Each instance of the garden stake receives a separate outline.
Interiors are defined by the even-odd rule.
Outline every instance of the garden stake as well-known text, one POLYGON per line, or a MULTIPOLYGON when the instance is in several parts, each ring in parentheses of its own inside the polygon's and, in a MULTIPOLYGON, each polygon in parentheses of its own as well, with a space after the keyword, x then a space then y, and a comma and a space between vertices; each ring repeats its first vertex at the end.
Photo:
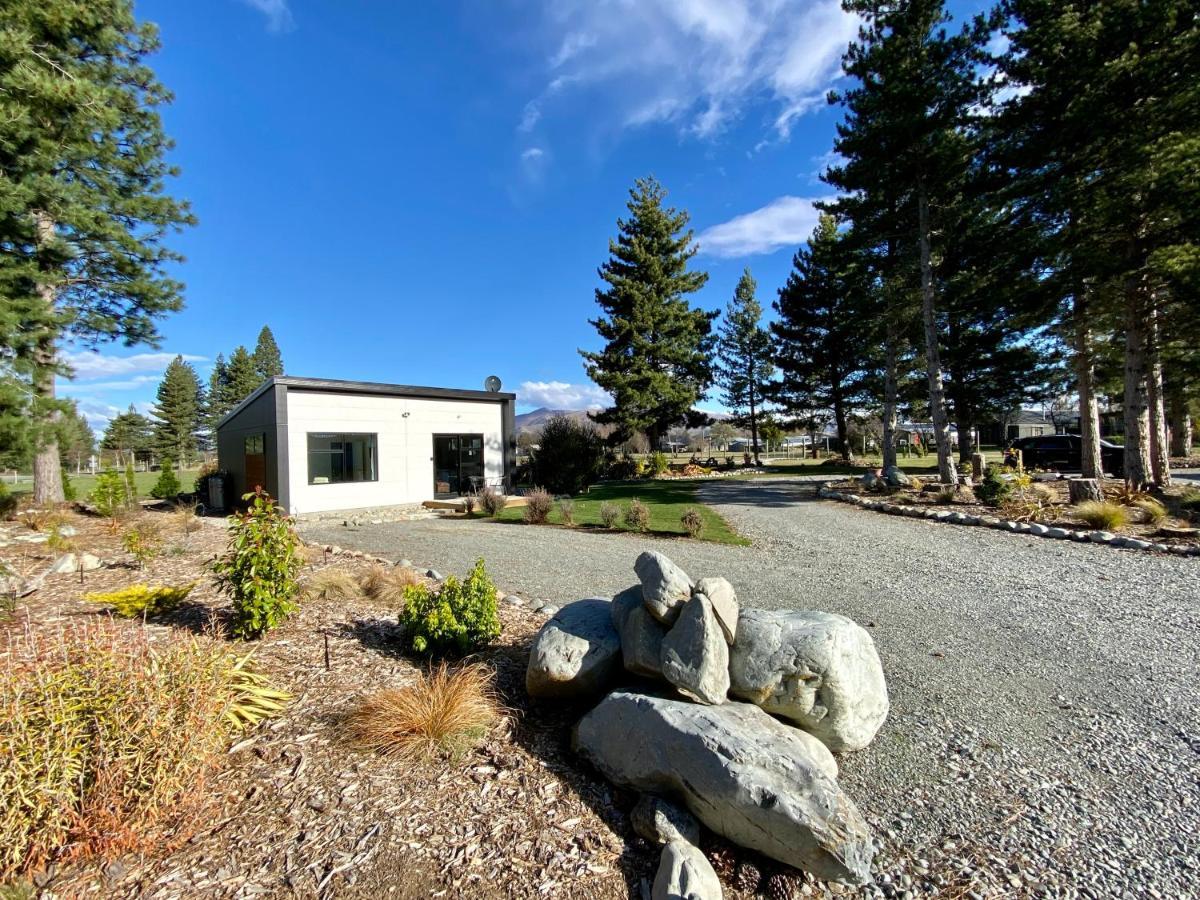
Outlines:
POLYGON ((323 632, 324 648, 324 662, 326 671, 330 671, 330 653, 329 648, 328 631, 323 632))

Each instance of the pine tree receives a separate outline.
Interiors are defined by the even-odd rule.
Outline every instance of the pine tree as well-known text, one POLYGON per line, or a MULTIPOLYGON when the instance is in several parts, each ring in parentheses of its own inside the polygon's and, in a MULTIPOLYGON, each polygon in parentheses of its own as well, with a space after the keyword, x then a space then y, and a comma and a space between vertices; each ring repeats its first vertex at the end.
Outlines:
POLYGON ((63 415, 58 424, 58 442, 63 466, 73 467, 76 472, 81 470, 85 461, 90 459, 95 450, 95 435, 89 423, 79 412, 75 401, 68 401, 63 415))
POLYGON ((780 318, 770 326, 775 339, 776 360, 783 376, 775 392, 780 407, 790 415, 813 419, 816 412, 832 411, 843 458, 849 461, 848 418, 852 409, 864 403, 872 329, 866 326, 866 311, 871 300, 869 282, 861 261, 848 251, 849 243, 839 234, 834 217, 823 213, 806 249, 802 247, 794 256, 793 269, 774 306, 780 318))
POLYGON ((938 238, 945 231, 939 213, 955 204, 972 159, 969 113, 985 96, 977 72, 984 59, 983 46, 989 34, 989 23, 980 17, 956 34, 946 31, 947 17, 941 0, 845 0, 844 9, 858 14, 864 23, 842 62, 857 84, 832 98, 846 108, 845 120, 839 124, 835 148, 847 162, 831 168, 825 178, 851 198, 832 206, 858 230, 874 234, 876 243, 889 243, 889 254, 908 254, 915 258, 924 335, 923 350, 940 477, 944 484, 958 480, 951 444, 939 335, 938 238))
POLYGON ((761 325, 762 309, 756 298, 756 283, 747 267, 736 285, 734 297, 727 308, 717 346, 716 382, 722 388, 724 405, 733 413, 737 424, 750 427, 752 451, 756 465, 760 464, 759 423, 764 397, 775 371, 770 335, 761 325))
POLYGON ((119 414, 110 421, 101 440, 101 448, 115 452, 118 458, 131 464, 136 454, 150 450, 153 442, 153 424, 150 419, 138 412, 132 404, 127 411, 119 414))
POLYGON ((210 433, 210 437, 214 436, 219 422, 230 409, 225 403, 229 393, 228 384, 229 380, 228 366, 223 355, 219 353, 216 358, 210 375, 208 388, 205 394, 205 422, 210 433))
POLYGON ((264 325, 259 334, 255 349, 252 355, 255 368, 260 380, 264 381, 274 376, 285 374, 280 350, 269 327, 264 325))
POLYGON ((186 205, 164 194, 164 180, 176 172, 165 160, 171 143, 163 133, 158 108, 172 98, 144 62, 159 46, 154 26, 136 21, 131 0, 15 0, 4 5, 4 42, 0 52, 0 205, 6 212, 0 220, 0 285, 23 322, 19 337, 5 336, 28 365, 28 377, 37 399, 31 410, 37 428, 34 468, 36 502, 62 500, 59 452, 53 427, 62 411, 54 402, 55 377, 62 368, 59 346, 64 339, 86 346, 113 339, 154 344, 156 318, 180 308, 182 285, 165 274, 166 264, 181 258, 162 243, 167 234, 193 221, 186 205))
POLYGON ((590 378, 614 397, 614 407, 592 416, 597 422, 616 426, 611 440, 619 444, 644 431, 653 450, 672 426, 693 419, 692 410, 712 381, 712 321, 717 314, 691 308, 687 298, 707 283, 707 273, 688 270, 688 264, 696 252, 687 212, 663 207, 666 191, 653 177, 637 180, 627 203, 631 218, 618 220, 618 238, 609 244, 610 257, 598 272, 607 287, 595 291, 603 316, 590 322, 606 344, 600 352, 582 352, 590 378))
POLYGON ((247 397, 263 382, 256 369, 254 358, 243 346, 238 346, 231 355, 227 364, 224 402, 227 404, 227 409, 231 409, 247 397))
POLYGON ((157 404, 152 412, 157 420, 154 429, 154 440, 155 448, 160 457, 174 459, 185 467, 195 458, 201 411, 201 386, 194 367, 178 356, 168 365, 157 391, 157 404))

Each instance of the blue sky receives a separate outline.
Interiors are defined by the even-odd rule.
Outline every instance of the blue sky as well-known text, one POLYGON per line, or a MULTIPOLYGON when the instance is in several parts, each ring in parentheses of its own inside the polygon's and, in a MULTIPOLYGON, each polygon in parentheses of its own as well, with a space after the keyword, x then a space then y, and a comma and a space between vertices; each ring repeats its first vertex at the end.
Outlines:
POLYGON ((703 251, 695 262, 712 276, 695 302, 709 309, 724 308, 744 265, 751 268, 766 308, 787 276, 792 254, 816 223, 810 202, 829 193, 817 177, 829 153, 838 112, 824 102, 855 24, 832 0, 464 0, 422 4, 356 0, 137 0, 138 16, 159 23, 164 48, 151 62, 177 99, 163 114, 182 173, 170 189, 191 202, 200 223, 173 241, 187 259, 177 274, 187 285, 185 311, 162 320, 162 348, 105 347, 100 354, 69 354, 77 376, 59 389, 76 398, 95 425, 132 402, 147 409, 168 359, 182 352, 206 380, 215 354, 254 340, 262 324, 271 324, 290 374, 475 388, 492 373, 518 394, 520 407, 585 407, 604 399, 585 375, 577 349, 596 347, 594 287, 633 179, 652 173, 669 189, 671 203, 689 209, 703 251))

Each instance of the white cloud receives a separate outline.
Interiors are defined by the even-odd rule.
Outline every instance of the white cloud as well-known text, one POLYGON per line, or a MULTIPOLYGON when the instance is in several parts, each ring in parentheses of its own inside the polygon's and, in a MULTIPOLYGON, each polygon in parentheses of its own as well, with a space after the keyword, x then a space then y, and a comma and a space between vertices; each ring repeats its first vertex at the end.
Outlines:
POLYGON ((523 405, 556 409, 578 410, 600 408, 611 405, 611 397, 595 384, 575 384, 558 381, 524 381, 516 391, 518 402, 523 405))
POLYGON ((858 18, 841 10, 840 0, 542 0, 547 86, 524 110, 520 127, 526 130, 550 109, 557 94, 589 90, 588 106, 625 126, 672 121, 684 132, 703 138, 715 135, 740 116, 748 103, 766 96, 775 107, 773 129, 785 140, 797 117, 824 104, 824 92, 840 72, 841 55, 856 34, 858 18))
POLYGON ((792 196, 783 196, 758 209, 705 229, 697 237, 701 253, 719 257, 736 257, 759 254, 768 254, 785 247, 796 247, 809 238, 818 221, 819 213, 814 206, 816 200, 792 196))
POLYGON ((521 155, 521 159, 526 162, 535 162, 543 158, 545 154, 543 149, 536 147, 530 147, 523 151, 521 155))
MULTIPOLYGON (((63 353, 63 361, 69 366, 73 373, 72 381, 76 381, 129 375, 137 373, 162 373, 177 354, 162 352, 133 354, 128 356, 118 356, 92 351, 76 351, 63 353)), ((206 357, 188 354, 183 354, 183 360, 190 362, 206 362, 206 357)))
POLYGON ((266 17, 268 30, 274 33, 281 33, 295 29, 295 21, 288 4, 288 0, 242 0, 247 4, 260 12, 266 17))
POLYGON ((94 392, 99 391, 130 391, 156 384, 161 380, 161 373, 151 375, 136 375, 127 379, 106 381, 89 381, 79 384, 69 382, 59 388, 61 393, 71 394, 76 391, 94 392))

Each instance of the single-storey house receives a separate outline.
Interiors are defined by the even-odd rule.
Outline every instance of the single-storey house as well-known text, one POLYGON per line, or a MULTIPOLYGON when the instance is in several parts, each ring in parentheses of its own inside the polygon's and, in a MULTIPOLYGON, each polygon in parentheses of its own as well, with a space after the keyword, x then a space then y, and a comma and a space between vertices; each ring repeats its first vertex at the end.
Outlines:
POLYGON ((219 421, 217 428, 218 467, 227 473, 227 502, 262 485, 291 515, 416 503, 478 491, 486 486, 509 489, 516 451, 515 394, 508 393, 281 376, 267 380, 219 421))

